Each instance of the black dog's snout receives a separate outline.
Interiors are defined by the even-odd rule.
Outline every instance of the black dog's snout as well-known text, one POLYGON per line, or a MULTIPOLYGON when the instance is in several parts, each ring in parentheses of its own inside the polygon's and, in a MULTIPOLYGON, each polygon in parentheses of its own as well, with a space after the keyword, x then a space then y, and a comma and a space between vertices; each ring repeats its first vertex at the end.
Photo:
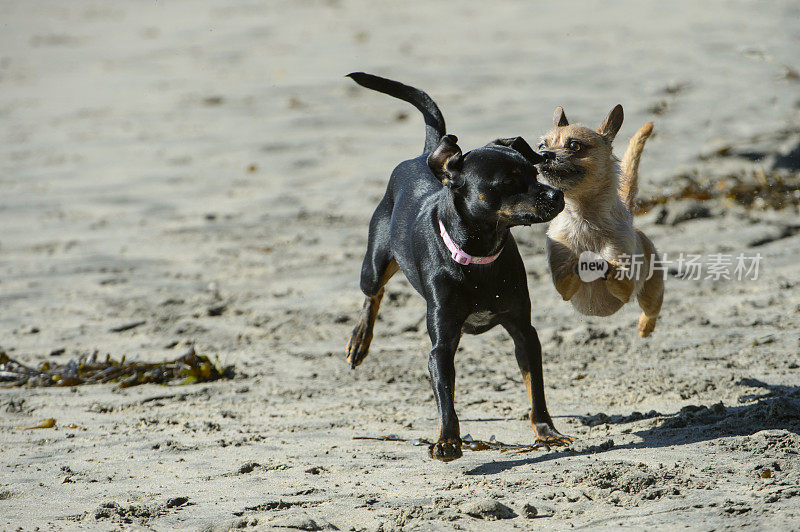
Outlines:
POLYGON ((548 187, 538 195, 539 201, 542 206, 548 214, 554 216, 562 211, 565 205, 564 196, 561 190, 552 187, 548 187))
POLYGON ((547 150, 543 150, 538 153, 545 159, 543 160, 553 160, 557 157, 556 156, 555 152, 547 150))
POLYGON ((552 188, 545 192, 547 199, 555 203, 561 204, 563 205, 564 200, 563 193, 560 189, 552 188))
POLYGON ((540 184, 538 190, 536 194, 537 200, 544 203, 563 203, 564 200, 562 191, 556 188, 540 184))

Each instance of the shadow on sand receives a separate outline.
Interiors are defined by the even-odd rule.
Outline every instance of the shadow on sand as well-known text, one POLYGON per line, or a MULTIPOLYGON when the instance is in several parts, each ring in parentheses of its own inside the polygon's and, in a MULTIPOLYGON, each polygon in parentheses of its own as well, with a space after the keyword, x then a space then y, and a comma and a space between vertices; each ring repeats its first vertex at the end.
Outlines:
POLYGON ((710 406, 687 406, 673 414, 663 414, 652 411, 645 414, 634 412, 626 416, 617 415, 611 416, 602 413, 578 417, 584 425, 593 426, 604 424, 625 424, 648 419, 658 419, 657 425, 647 429, 633 432, 642 441, 617 446, 607 445, 591 446, 583 450, 569 450, 549 453, 540 456, 491 462, 483 464, 465 472, 469 475, 493 475, 516 467, 539 463, 566 457, 601 453, 608 450, 654 448, 689 444, 717 439, 722 437, 751 435, 763 430, 782 429, 800 435, 800 387, 767 384, 756 379, 740 379, 737 385, 764 389, 767 393, 744 395, 739 400, 742 406, 724 406, 721 402, 710 406))

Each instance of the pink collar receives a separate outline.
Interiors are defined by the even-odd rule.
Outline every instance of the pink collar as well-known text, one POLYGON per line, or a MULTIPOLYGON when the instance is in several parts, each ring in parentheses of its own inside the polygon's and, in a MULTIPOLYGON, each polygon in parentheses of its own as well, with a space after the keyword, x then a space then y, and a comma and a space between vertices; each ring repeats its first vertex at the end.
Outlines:
POLYGON ((472 256, 460 249, 447 232, 441 220, 439 220, 440 233, 445 245, 451 253, 451 258, 456 262, 462 265, 477 264, 489 264, 495 261, 502 252, 503 248, 495 254, 491 256, 472 256))

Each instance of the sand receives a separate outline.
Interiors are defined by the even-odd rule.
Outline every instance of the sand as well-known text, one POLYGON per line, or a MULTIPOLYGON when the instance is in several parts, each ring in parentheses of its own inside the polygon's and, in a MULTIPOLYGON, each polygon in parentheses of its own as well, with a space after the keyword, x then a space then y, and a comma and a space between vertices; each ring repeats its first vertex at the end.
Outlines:
MULTIPOLYGON (((532 141, 549 128, 554 105, 563 105, 570 119, 596 126, 615 104, 623 103, 626 117, 619 139, 626 139, 649 119, 656 123, 640 168, 642 198, 679 186, 687 173, 702 180, 775 168, 796 177, 800 128, 798 3, 794 2, 614 2, 597 11, 595 3, 396 3, 352 2, 1 2, 0 21, 0 349, 27 364, 66 360, 92 352, 152 360, 178 357, 190 346, 237 369, 236 379, 174 387, 147 385, 121 390, 112 384, 61 388, 0 388, 0 529, 226 529, 230 527, 362 530, 412 529, 725 528, 798 529, 800 521, 800 319, 798 209, 749 209, 724 201, 674 203, 637 218, 637 223, 666 254, 762 254, 757 281, 667 278, 663 315, 651 339, 636 337, 637 307, 630 304, 611 318, 585 318, 559 299, 546 271, 543 225, 513 230, 527 265, 535 325, 542 340, 549 407, 558 428, 577 438, 572 448, 519 454, 468 450, 462 459, 443 465, 410 443, 351 439, 355 436, 435 437, 436 411, 427 376, 424 302, 399 275, 389 283, 370 355, 355 372, 345 363, 343 349, 361 305, 358 278, 371 213, 396 162, 420 153, 423 121, 408 105, 357 87, 342 75, 359 69, 423 87, 435 98, 465 150, 504 136, 523 135, 532 141), (57 419, 55 428, 19 431, 48 417, 57 419), (145 323, 119 333, 110 329, 138 321, 145 323)), ((524 391, 508 336, 500 330, 463 339, 457 358, 456 404, 463 434, 521 444, 532 442, 524 391)))

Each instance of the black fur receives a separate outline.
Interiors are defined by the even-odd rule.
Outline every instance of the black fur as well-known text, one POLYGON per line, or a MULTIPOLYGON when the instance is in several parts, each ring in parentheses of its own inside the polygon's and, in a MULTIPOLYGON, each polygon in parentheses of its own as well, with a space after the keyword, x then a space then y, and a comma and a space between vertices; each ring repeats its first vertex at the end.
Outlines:
MULTIPOLYGON (((545 424, 556 433, 545 403, 540 342, 531 322, 531 308, 525 268, 509 227, 550 221, 564 208, 562 192, 538 182, 535 165, 542 159, 521 137, 497 140, 463 155, 453 135, 445 135, 443 120, 437 106, 424 92, 396 82, 364 74, 350 74, 358 83, 408 101, 421 110, 426 118, 426 154, 401 162, 392 172, 386 192, 371 218, 367 250, 361 273, 361 288, 369 300, 382 294, 385 273, 393 259, 412 285, 427 301, 427 328, 432 344, 428 365, 440 420, 439 440, 430 450, 434 458, 447 461, 461 456, 459 426, 453 403, 455 380, 454 356, 462 333, 479 334, 501 324, 514 339, 516 359, 522 372, 530 376, 532 401, 531 420, 534 424, 545 424), (462 250, 472 255, 488 256, 503 250, 495 262, 485 265, 460 265, 453 260, 439 233, 439 219, 462 250), (438 137, 436 145, 431 148, 431 139, 438 137)), ((354 355, 351 361, 354 368, 366 355, 365 348, 360 358, 354 355)))
POLYGON ((357 72, 346 75, 359 84, 370 89, 387 94, 410 103, 416 107, 423 115, 426 128, 426 135, 423 153, 427 153, 433 151, 447 131, 444 119, 437 105, 426 93, 417 89, 392 80, 361 72, 357 72))

